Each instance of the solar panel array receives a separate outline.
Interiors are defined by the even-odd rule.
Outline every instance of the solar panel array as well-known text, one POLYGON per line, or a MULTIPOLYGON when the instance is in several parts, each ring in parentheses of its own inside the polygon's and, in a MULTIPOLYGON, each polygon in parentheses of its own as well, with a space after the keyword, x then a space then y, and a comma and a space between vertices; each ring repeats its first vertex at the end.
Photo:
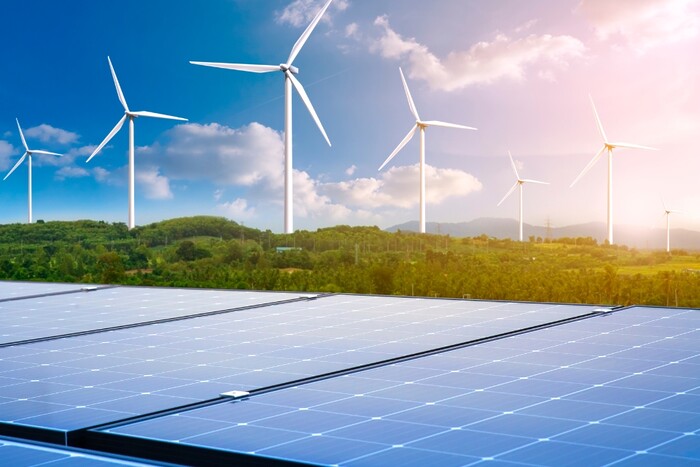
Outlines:
POLYGON ((696 310, 633 307, 613 312, 590 306, 341 295, 315 296, 277 293, 116 287, 89 293, 14 300, 11 314, 0 314, 4 324, 18 320, 27 326, 0 350, 0 434, 124 455, 132 459, 215 465, 228 462, 351 465, 470 465, 484 462, 523 465, 646 463, 682 465, 700 463, 700 315, 696 310), (81 312, 51 329, 49 315, 79 308, 81 312), (103 314, 89 325, 90 310, 103 314), (22 306, 43 310, 35 316, 22 306), (237 399, 219 395, 233 390, 237 399))

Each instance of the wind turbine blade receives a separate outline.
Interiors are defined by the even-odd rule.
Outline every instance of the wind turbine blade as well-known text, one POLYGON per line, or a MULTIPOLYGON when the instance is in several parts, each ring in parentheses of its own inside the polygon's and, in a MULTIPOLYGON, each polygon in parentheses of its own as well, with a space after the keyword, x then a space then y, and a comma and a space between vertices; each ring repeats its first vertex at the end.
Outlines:
POLYGON ((509 150, 508 153, 511 165, 514 171, 517 180, 520 180, 520 178, 515 164, 511 153, 509 150))
POLYGON ((329 146, 331 146, 330 141, 322 124, 314 109, 312 104, 300 82, 296 79, 290 71, 286 71, 285 74, 291 81, 311 115, 325 139, 329 146))
POLYGON ((439 121, 433 120, 427 121, 421 121, 421 123, 430 126, 434 126, 450 128, 462 129, 473 130, 478 130, 475 128, 462 125, 439 121))
POLYGON ((549 182, 539 181, 531 179, 522 179, 521 182, 547 185, 551 184, 549 182))
POLYGON ((146 117, 166 119, 176 120, 183 121, 188 121, 186 118, 179 117, 163 114, 147 111, 139 111, 135 112, 131 112, 131 114, 137 116, 142 117, 146 117))
POLYGON ((326 3, 316 15, 312 21, 296 42, 292 48, 286 64, 291 66, 296 57, 304 45, 310 35, 318 23, 329 6, 333 0, 328 0, 326 3))
POLYGON ((660 196, 660 197, 662 204, 663 207, 665 212, 668 212, 668 210, 665 203, 663 196, 660 196))
POLYGON ((16 118, 17 125, 19 130, 19 132, 23 145, 24 146, 26 151, 28 151, 28 147, 23 132, 19 123, 18 118, 16 118))
POLYGON ((573 187, 595 164, 597 162, 604 152, 607 146, 603 146, 583 170, 571 184, 570 187, 573 187))
POLYGON ((269 72, 280 71, 279 65, 266 65, 246 64, 230 63, 208 62, 190 61, 191 64, 195 65, 218 68, 258 73, 265 73, 269 72))
POLYGON ((390 155, 379 168, 378 171, 381 171, 398 153, 412 138, 415 134, 419 127, 415 124, 409 132, 399 144, 390 155))
POLYGON ((7 174, 4 178, 3 180, 6 180, 17 168, 26 158, 28 154, 28 152, 25 152, 24 154, 17 162, 7 174))
POLYGON ((86 162, 88 162, 105 146, 122 127, 128 115, 124 115, 110 132, 107 136, 102 142, 93 152, 89 157, 86 162))
POLYGON ((630 143, 625 143, 621 142, 619 143, 608 143, 612 146, 616 148, 640 149, 651 150, 657 150, 659 149, 630 143))
POLYGON ((598 114, 594 103, 591 95, 589 93, 589 96, 596 120, 597 125, 600 132, 604 141, 604 143, 607 143, 607 138, 598 114))
POLYGON ((108 55, 108 60, 111 72, 114 82, 118 97, 126 112, 130 112, 127 104, 123 93, 117 78, 117 76, 111 61, 110 57, 108 55))
POLYGON ((421 120, 420 119, 419 115, 409 89, 403 73, 401 68, 399 68, 402 81, 405 92, 408 102, 409 107, 411 112, 414 116, 417 121, 421 120))
POLYGON ((497 205, 498 206, 499 206, 515 191, 518 186, 518 182, 516 180, 516 182, 501 200, 497 205))
POLYGON ((56 153, 42 150, 32 150, 30 151, 33 154, 35 154, 49 155, 61 157, 64 155, 56 153))

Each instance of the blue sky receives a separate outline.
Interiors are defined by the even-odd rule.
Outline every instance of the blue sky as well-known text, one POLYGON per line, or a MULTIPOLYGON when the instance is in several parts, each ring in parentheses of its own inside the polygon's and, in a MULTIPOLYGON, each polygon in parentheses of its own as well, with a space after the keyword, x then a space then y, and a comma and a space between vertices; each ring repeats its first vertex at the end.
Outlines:
MULTIPOLYGON (((433 128, 427 130, 427 222, 459 222, 481 217, 517 217, 517 196, 495 206, 514 181, 506 152, 511 150, 523 177, 549 181, 551 186, 525 186, 525 222, 558 226, 606 220, 606 163, 602 159, 575 187, 568 187, 602 144, 587 96, 592 94, 609 139, 659 147, 660 151, 619 151, 614 157, 615 223, 660 228, 664 223, 661 196, 671 208, 685 211, 673 219, 674 225, 700 229, 698 190, 700 117, 699 64, 700 1, 694 0, 435 0, 429 4, 416 0, 335 0, 294 63, 333 145, 329 148, 297 95, 294 102, 295 229, 312 229, 340 224, 389 226, 418 218, 417 137, 381 173, 376 170, 413 125, 397 69, 402 66, 421 117, 478 127, 478 132, 433 128)), ((106 62, 110 55, 130 108, 187 117, 188 123, 141 118, 136 121, 137 225, 184 215, 222 215, 256 228, 283 230, 283 78, 277 73, 262 75, 192 66, 190 60, 272 64, 285 62, 290 49, 321 4, 321 0, 93 1, 7 0, 0 25, 3 62, 0 72, 0 169, 5 174, 23 152, 14 119, 19 118, 31 148, 65 153, 61 160, 34 157, 34 218, 48 220, 95 219, 127 221, 126 173, 128 134, 125 127, 88 165, 85 159, 123 115, 106 62)), ((26 218, 26 169, 24 165, 0 185, 0 222, 23 222, 26 218)))

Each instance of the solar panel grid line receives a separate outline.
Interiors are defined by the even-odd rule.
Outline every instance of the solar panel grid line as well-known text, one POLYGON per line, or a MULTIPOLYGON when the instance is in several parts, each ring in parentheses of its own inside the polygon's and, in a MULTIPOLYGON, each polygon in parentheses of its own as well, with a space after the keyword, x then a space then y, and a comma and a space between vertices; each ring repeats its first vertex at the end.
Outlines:
MULTIPOLYGON (((660 446, 665 444, 670 443, 677 439, 678 439, 682 438, 678 436, 675 436, 666 441, 667 442, 656 444, 658 445, 653 445, 652 448, 656 446, 660 446)), ((600 418, 600 420, 594 420, 598 423, 604 422, 607 419, 614 418, 614 416, 619 416, 620 414, 618 413, 613 416, 600 418)), ((677 334, 672 337, 677 337, 683 335, 687 335, 691 333, 692 333, 692 331, 688 331, 688 332, 677 334)), ((663 367, 666 365, 657 365, 656 367, 652 367, 649 371, 651 371, 655 368, 663 367)), ((654 341, 651 342, 663 342, 667 339, 658 339, 654 341)), ((591 358, 581 360, 584 361, 593 360, 599 357, 593 357, 591 358)), ((551 346, 547 347, 546 345, 542 347, 544 348, 555 348, 558 346, 551 346)), ((498 414, 495 416, 490 418, 496 418, 503 415, 507 415, 506 414, 502 414, 498 415, 498 414)), ((533 354, 539 351, 540 350, 532 350, 528 353, 533 353, 533 354)), ((630 409, 626 409, 627 412, 635 410, 639 410, 637 409, 634 408, 630 409)), ((525 448, 522 446, 514 450, 515 451, 521 450, 521 449, 525 448)), ((588 320, 584 322, 578 322, 587 324, 591 322, 588 320)), ((531 405, 518 409, 519 410, 523 410, 526 407, 531 407, 532 405, 531 405)), ((497 384, 493 386, 496 387, 504 385, 502 384, 497 384)), ((499 343, 506 343, 509 341, 499 341, 499 343)), ((512 452, 510 451, 505 451, 500 454, 506 455, 504 454, 507 452, 512 452)), ((628 327, 630 329, 634 329, 633 325, 628 327)), ((672 459, 672 457, 667 457, 666 460, 672 459)), ((539 440, 536 442, 547 442, 545 441, 539 440)), ((582 391, 575 391, 571 393, 575 393, 580 392, 582 391)), ((475 423, 483 423, 483 420, 480 421, 475 423)), ((591 450, 594 447, 589 446, 588 446, 591 450)), ((693 357, 688 357, 688 359, 691 359, 695 357, 693 357)), ((697 434, 697 429, 693 432, 697 434)), ((561 399, 561 397, 557 397, 556 399, 561 399)), ((528 445, 529 446, 533 444, 532 443, 526 445, 528 445)), ((470 368, 474 367, 474 365, 473 364, 470 368)), ((518 410, 514 410, 516 411, 512 411, 515 413, 518 410)), ((585 340, 585 337, 581 338, 585 340)), ((566 397, 566 394, 564 394, 564 397, 566 397)), ((571 447, 571 444, 567 445, 571 447)), ((617 378, 620 379, 625 379, 623 378, 617 378)), ((581 445, 583 446, 587 446, 588 445, 581 445)), ((638 347, 642 347, 640 346, 635 346, 638 347)), ((479 366, 481 365, 477 365, 475 366, 479 366)), ((536 377, 537 373, 535 373, 536 377)), ((631 375, 629 376, 633 376, 635 375, 631 375)), ((240 402, 236 402, 236 404, 238 403, 240 402)), ((536 404, 532 404, 534 405, 538 405, 536 404)), ((672 394, 671 396, 668 397, 672 397, 672 394)), ((558 327, 557 330, 559 329, 558 327)), ((415 362, 410 362, 413 363, 415 362)), ((668 363, 671 364, 673 363, 668 363)), ((615 380, 610 380, 613 381, 615 380)), ((655 402, 656 403, 659 401, 655 402)), ((591 445, 594 446, 596 445, 591 445)))

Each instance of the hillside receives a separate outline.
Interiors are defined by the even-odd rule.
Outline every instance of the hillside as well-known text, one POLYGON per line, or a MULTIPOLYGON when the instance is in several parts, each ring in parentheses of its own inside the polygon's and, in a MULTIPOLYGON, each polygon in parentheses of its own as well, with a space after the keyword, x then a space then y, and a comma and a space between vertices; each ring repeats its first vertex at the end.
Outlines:
MULTIPOLYGON (((472 237, 484 234, 490 237, 517 240, 518 236, 518 221, 513 219, 499 218, 479 218, 468 222, 452 223, 439 223, 429 222, 425 224, 427 233, 449 235, 456 237, 472 237)), ((535 226, 524 222, 523 229, 525 238, 532 236, 543 239, 552 239, 586 237, 595 238, 599 243, 603 243, 607 235, 605 223, 587 223, 561 227, 555 227, 535 226)), ((615 243, 641 249, 666 249, 666 231, 663 227, 653 229, 622 225, 615 227, 615 243)), ((672 247, 690 250, 700 250, 700 232, 683 229, 671 229, 672 247)), ((418 232, 418 221, 411 221, 387 228, 388 232, 418 232)))

